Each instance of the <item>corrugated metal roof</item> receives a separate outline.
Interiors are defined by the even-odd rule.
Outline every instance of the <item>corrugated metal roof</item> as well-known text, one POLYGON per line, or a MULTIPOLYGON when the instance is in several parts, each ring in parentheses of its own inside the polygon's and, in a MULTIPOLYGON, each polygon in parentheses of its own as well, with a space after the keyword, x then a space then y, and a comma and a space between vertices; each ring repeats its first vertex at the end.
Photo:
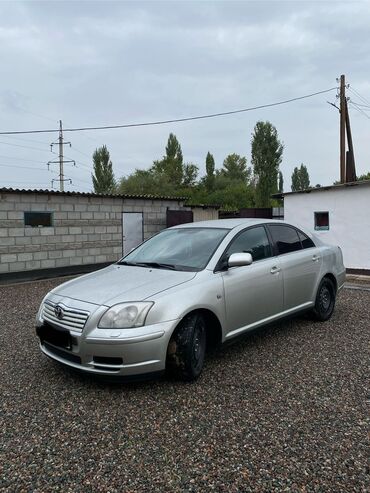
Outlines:
POLYGON ((164 200, 183 201, 188 200, 188 197, 162 196, 147 194, 140 195, 130 194, 98 194, 90 192, 65 191, 63 192, 54 190, 40 189, 18 189, 8 188, 2 187, 4 188, 0 188, 0 193, 24 193, 29 194, 33 193, 49 195, 73 196, 92 197, 111 198, 134 199, 164 200))
POLYGON ((324 186, 313 188, 308 189, 300 191, 289 192, 277 193, 271 196, 274 198, 282 198, 287 195, 300 194, 306 194, 308 193, 332 190, 340 190, 351 187, 364 186, 370 186, 370 180, 362 180, 360 181, 353 182, 338 184, 339 185, 324 186))

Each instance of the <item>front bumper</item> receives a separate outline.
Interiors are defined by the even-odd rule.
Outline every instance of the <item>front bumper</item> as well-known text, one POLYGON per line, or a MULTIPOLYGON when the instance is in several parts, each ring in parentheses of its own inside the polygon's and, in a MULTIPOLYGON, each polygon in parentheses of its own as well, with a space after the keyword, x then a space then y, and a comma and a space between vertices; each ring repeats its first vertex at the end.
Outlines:
MULTIPOLYGON (((112 330, 94 328, 87 331, 78 332, 72 330, 68 331, 72 340, 71 348, 67 349, 46 340, 41 337, 40 342, 40 347, 44 354, 53 359, 72 368, 90 373, 113 376, 133 376, 159 372, 165 369, 167 349, 171 336, 179 320, 173 320, 165 322, 132 329, 112 330)), ((40 336, 45 327, 41 322, 36 328, 36 333, 40 336)), ((51 327, 52 330, 58 329, 51 327)))

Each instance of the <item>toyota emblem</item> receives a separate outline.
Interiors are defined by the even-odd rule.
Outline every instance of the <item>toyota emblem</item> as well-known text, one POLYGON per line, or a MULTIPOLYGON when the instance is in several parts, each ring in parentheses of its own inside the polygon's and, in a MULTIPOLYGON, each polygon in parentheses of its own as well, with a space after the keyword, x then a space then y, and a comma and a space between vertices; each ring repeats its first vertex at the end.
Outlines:
POLYGON ((64 312, 62 308, 60 307, 62 306, 56 305, 54 308, 54 312, 55 316, 59 319, 62 319, 64 315, 64 312))

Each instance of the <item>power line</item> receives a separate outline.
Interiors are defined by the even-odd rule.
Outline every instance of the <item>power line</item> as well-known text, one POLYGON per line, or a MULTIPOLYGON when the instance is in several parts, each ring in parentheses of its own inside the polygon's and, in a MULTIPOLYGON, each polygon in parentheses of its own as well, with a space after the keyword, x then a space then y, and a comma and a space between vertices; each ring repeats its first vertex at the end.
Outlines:
MULTIPOLYGON (((33 147, 31 146, 26 146, 18 144, 12 144, 14 143, 0 141, 0 144, 2 144, 14 147, 24 148, 29 149, 36 150, 44 152, 50 152, 45 149, 33 147)), ((52 150, 53 154, 56 154, 52 150)))
POLYGON ((36 160, 22 157, 22 158, 11 156, 4 155, 0 155, 0 158, 11 159, 17 160, 20 161, 27 161, 36 163, 40 164, 40 160, 36 160))
POLYGON ((4 180, 7 182, 18 184, 36 185, 47 185, 47 183, 33 182, 25 182, 21 181, 21 182, 10 180, 4 180))
MULTIPOLYGON (((40 170, 45 171, 45 168, 35 167, 29 166, 25 166, 10 164, 0 164, 0 167, 6 167, 23 169, 40 170)), ((56 171, 50 170, 49 171, 53 173, 57 173, 56 171)))
POLYGON ((364 111, 369 111, 366 109, 370 109, 370 105, 363 104, 356 102, 358 101, 353 101, 351 98, 350 101, 358 106, 364 108, 364 111))
POLYGON ((355 109, 362 114, 368 119, 370 120, 370 116, 366 113, 354 103, 350 101, 349 102, 354 109, 355 109))
MULTIPOLYGON (((318 95, 330 92, 330 91, 337 90, 337 86, 332 88, 293 98, 272 103, 255 106, 246 108, 223 112, 190 117, 164 120, 147 122, 100 126, 90 127, 71 128, 63 129, 66 132, 70 132, 113 129, 139 127, 160 125, 205 119, 207 119, 236 114, 247 112, 260 109, 272 107, 289 103, 296 101, 306 99, 318 95)), ((58 131, 58 129, 43 129, 41 130, 11 131, 0 132, 0 135, 31 134, 44 133, 53 133, 58 131)))
POLYGON ((351 86, 350 85, 349 90, 352 92, 358 97, 365 103, 370 105, 370 101, 368 99, 364 97, 357 91, 351 86))
POLYGON ((11 135, 4 135, 4 137, 18 141, 20 141, 28 143, 36 143, 45 145, 49 145, 49 143, 45 141, 41 141, 32 139, 25 139, 21 138, 11 135))

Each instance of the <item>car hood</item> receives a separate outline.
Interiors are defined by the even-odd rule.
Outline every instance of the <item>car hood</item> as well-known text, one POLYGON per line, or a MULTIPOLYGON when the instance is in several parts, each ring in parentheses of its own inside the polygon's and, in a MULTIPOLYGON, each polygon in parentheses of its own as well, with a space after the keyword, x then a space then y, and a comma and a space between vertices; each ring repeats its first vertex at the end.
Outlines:
POLYGON ((189 281, 196 276, 197 272, 176 271, 161 269, 131 266, 127 266, 114 264, 108 267, 67 282, 59 286, 52 291, 52 294, 100 305, 111 306, 120 302, 133 301, 140 301, 151 297, 160 292, 189 281))

